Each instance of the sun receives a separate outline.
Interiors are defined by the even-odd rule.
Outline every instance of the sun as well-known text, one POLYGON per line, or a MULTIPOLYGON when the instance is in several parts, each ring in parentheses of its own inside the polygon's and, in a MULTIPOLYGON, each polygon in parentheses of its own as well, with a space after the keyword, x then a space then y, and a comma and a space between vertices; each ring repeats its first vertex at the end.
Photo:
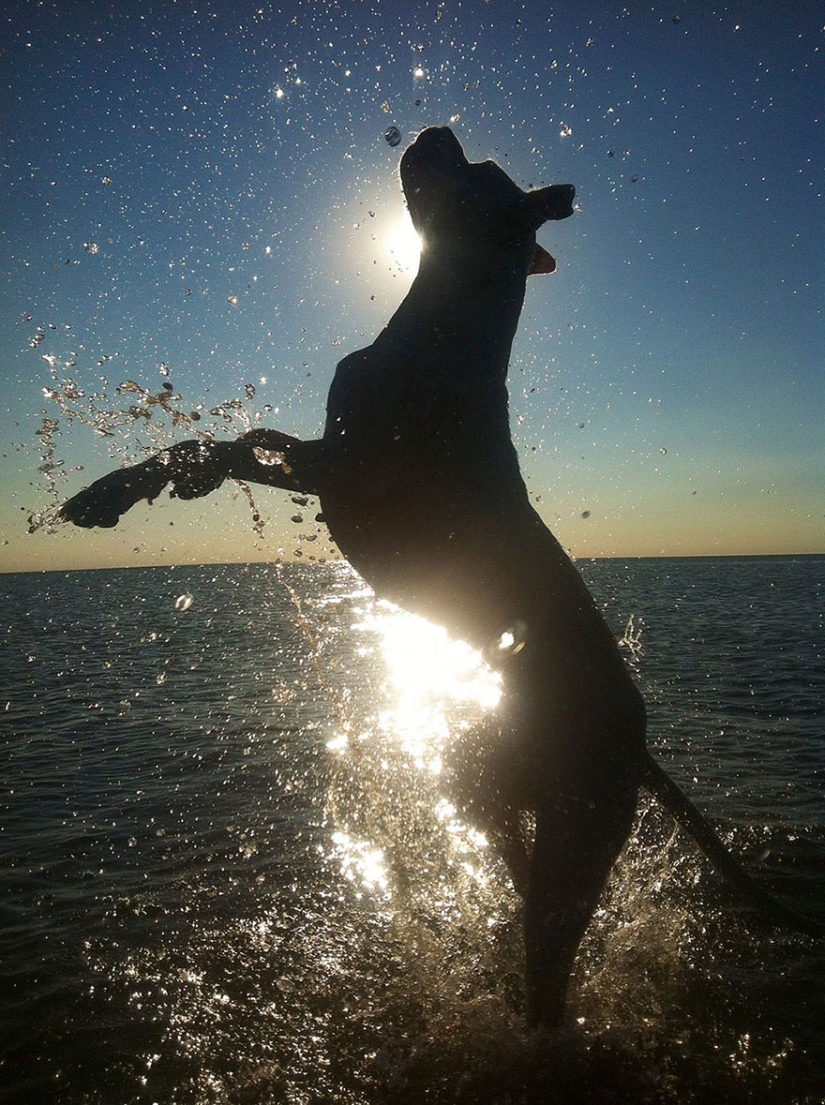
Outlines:
POLYGON ((385 240, 386 249, 390 256, 394 266, 402 273, 415 272, 418 267, 422 243, 419 236, 413 227, 408 214, 404 213, 389 227, 385 240))

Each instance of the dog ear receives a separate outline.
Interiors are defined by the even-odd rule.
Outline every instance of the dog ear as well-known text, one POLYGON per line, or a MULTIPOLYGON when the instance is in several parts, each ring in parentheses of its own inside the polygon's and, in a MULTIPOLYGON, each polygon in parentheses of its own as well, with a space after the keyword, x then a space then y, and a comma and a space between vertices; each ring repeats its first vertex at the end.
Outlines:
POLYGON ((525 193, 528 205, 534 220, 536 228, 548 220, 560 220, 573 215, 573 202, 575 195, 574 185, 564 184, 549 186, 525 193))
POLYGON ((536 244, 532 260, 528 271, 528 275, 545 274, 551 274, 555 272, 557 267, 555 259, 545 250, 540 245, 536 244))

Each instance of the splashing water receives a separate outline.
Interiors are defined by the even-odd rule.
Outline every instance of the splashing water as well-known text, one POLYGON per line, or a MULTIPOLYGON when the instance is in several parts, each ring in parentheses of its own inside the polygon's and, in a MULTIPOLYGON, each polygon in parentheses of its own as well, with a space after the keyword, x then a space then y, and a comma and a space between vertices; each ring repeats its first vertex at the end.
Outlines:
MULTIPOLYGON (((375 602, 364 592, 365 603, 348 596, 353 620, 349 631, 369 671, 382 673, 381 684, 361 680, 361 673, 336 671, 338 732, 326 745, 332 756, 329 810, 336 827, 333 852, 328 858, 373 906, 386 912, 392 938, 411 951, 415 972, 421 972, 420 990, 434 996, 421 999, 453 1002, 461 988, 482 973, 494 980, 497 943, 490 940, 491 932, 510 930, 517 901, 500 860, 483 834, 467 823, 446 795, 442 764, 458 734, 476 725, 500 699, 500 678, 473 648, 450 639, 442 629, 384 602, 375 602), (432 978, 449 945, 463 964, 435 987, 432 978)), ((323 667, 326 648, 322 619, 315 641, 316 654, 323 667)), ((341 596, 315 602, 316 612, 339 605, 341 596)))
MULTIPOLYGON (((42 388, 43 397, 57 408, 56 413, 41 410, 41 426, 35 431, 40 457, 39 471, 45 480, 50 507, 29 512, 29 534, 41 529, 53 534, 63 522, 58 510, 65 496, 65 485, 72 473, 84 471, 82 464, 69 469, 59 453, 59 442, 66 426, 80 425, 92 430, 99 437, 111 439, 117 459, 124 465, 137 463, 173 444, 183 430, 189 438, 213 439, 219 432, 235 436, 262 425, 261 412, 249 412, 240 398, 231 399, 210 408, 207 418, 204 403, 187 404, 169 379, 169 364, 161 363, 157 370, 165 379, 159 391, 128 377, 112 389, 107 375, 101 375, 94 390, 89 390, 76 379, 77 355, 72 352, 65 361, 50 353, 42 355, 50 371, 50 382, 42 388)), ((253 517, 253 528, 260 537, 264 525, 250 488, 238 480, 241 490, 249 502, 253 517)), ((52 328, 40 325, 29 342, 31 348, 39 348, 52 328)), ((98 367, 114 360, 118 354, 105 354, 98 360, 98 367)), ((245 390, 248 399, 254 398, 255 388, 248 384, 245 390)))
POLYGON ((642 639, 644 626, 643 620, 635 618, 632 613, 628 618, 623 635, 618 642, 619 647, 628 653, 628 663, 632 670, 638 673, 643 655, 642 639))
MULTIPOLYGON (((557 1035, 523 1031, 519 904, 493 848, 464 824, 434 765, 448 741, 482 714, 487 675, 460 656, 449 679, 441 659, 428 686, 421 654, 441 649, 440 636, 375 600, 347 565, 317 567, 265 565, 111 573, 105 587, 86 573, 58 575, 47 586, 43 611, 66 631, 33 638, 31 653, 55 647, 51 682, 44 661, 12 649, 15 720, 9 763, 26 794, 46 764, 60 800, 37 811, 39 789, 27 800, 53 836, 32 833, 28 815, 17 820, 17 848, 31 868, 33 933, 16 926, 24 949, 45 924, 49 945, 83 951, 82 992, 57 995, 41 982, 36 1043, 18 1059, 16 1072, 64 1071, 74 1087, 60 1101, 88 1102, 90 1085, 123 1102, 338 1101, 356 1105, 562 1101, 569 1105, 601 1100, 783 1105, 821 1097, 784 1091, 811 1083, 796 1020, 818 1001, 811 949, 799 938, 743 926, 738 912, 660 811, 646 804, 580 951, 571 997, 572 1026, 557 1035), (407 733, 407 706, 417 695, 433 722, 432 732, 407 733), (70 785, 81 806, 67 838, 63 807, 70 785), (61 889, 40 913, 44 875, 61 889), (187 614, 174 611, 175 595, 197 597, 187 614), (69 880, 67 929, 61 927, 64 878, 69 880), (96 766, 65 779, 71 761, 96 766)), ((681 624, 665 650, 647 649, 660 679, 685 670, 685 631, 681 624)), ((7 608, 9 625, 43 599, 44 582, 22 579, 24 590, 7 608)))

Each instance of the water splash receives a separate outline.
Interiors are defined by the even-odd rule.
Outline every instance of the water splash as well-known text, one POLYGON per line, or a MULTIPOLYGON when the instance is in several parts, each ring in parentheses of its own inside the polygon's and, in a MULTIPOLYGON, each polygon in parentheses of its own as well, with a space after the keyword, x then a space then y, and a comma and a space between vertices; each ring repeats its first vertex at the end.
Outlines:
POLYGON ((319 664, 325 668, 335 640, 324 639, 329 606, 338 607, 343 599, 350 612, 350 633, 364 667, 335 671, 338 728, 326 747, 332 760, 327 809, 336 834, 326 861, 357 888, 365 905, 385 917, 386 937, 397 944, 405 966, 404 986, 427 1015, 464 1003, 462 995, 485 987, 498 1012, 508 1016, 506 990, 519 975, 518 926, 512 922, 518 903, 500 859, 483 834, 470 825, 447 796, 441 766, 458 734, 476 725, 500 697, 500 678, 474 649, 449 639, 444 631, 385 602, 376 602, 353 576, 352 594, 316 602, 312 611, 319 664), (502 941, 512 942, 512 971, 501 971, 502 941))
MULTIPOLYGON (((206 410, 204 403, 188 403, 170 380, 171 370, 166 362, 159 363, 158 372, 164 379, 159 389, 128 377, 113 387, 105 373, 89 383, 80 382, 77 373, 78 355, 71 351, 64 360, 53 353, 41 354, 49 369, 49 382, 42 387, 43 398, 53 407, 40 410, 41 426, 35 431, 40 462, 37 468, 45 482, 49 506, 29 512, 29 534, 43 529, 52 534, 63 522, 58 509, 65 498, 70 477, 84 470, 84 465, 69 466, 60 454, 65 429, 81 426, 110 441, 110 455, 122 465, 134 464, 174 444, 182 436, 211 440, 221 434, 236 436, 263 425, 261 412, 250 411, 239 398, 230 399, 206 410)), ((261 537, 264 525, 250 488, 240 483, 240 489, 249 502, 253 518, 253 529, 261 537)), ((32 349, 39 348, 56 325, 39 325, 28 343, 32 349)), ((109 364, 119 356, 115 353, 101 355, 96 367, 109 364)), ((249 400, 255 396, 254 386, 248 384, 244 392, 249 400)))
POLYGON ((528 628, 525 622, 517 620, 511 625, 507 626, 493 642, 492 647, 488 649, 487 654, 492 662, 498 664, 503 660, 519 654, 524 648, 527 642, 528 634, 528 628))
POLYGON ((332 833, 332 841, 339 852, 338 861, 344 878, 360 887, 367 892, 381 896, 388 895, 388 887, 389 879, 384 852, 367 841, 353 839, 351 835, 342 831, 332 833))
POLYGON ((629 666, 637 673, 643 656, 642 639, 644 624, 641 618, 637 619, 631 613, 627 621, 624 632, 618 643, 619 647, 627 650, 629 654, 628 661, 629 666))

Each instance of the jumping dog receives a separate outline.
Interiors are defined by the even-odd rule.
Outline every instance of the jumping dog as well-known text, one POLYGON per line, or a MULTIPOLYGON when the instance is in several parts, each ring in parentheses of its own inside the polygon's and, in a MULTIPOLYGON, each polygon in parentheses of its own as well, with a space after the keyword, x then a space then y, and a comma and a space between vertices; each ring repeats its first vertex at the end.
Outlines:
POLYGON ((610 630, 577 570, 530 503, 510 434, 506 377, 528 275, 553 273, 556 261, 535 240, 544 222, 572 215, 575 188, 563 183, 524 192, 495 162, 470 163, 448 127, 423 130, 401 158, 400 175, 409 213, 423 243, 419 271, 398 310, 371 345, 347 356, 338 364, 329 393, 323 438, 305 442, 270 429, 255 429, 235 441, 184 441, 138 465, 111 473, 63 505, 62 517, 80 526, 112 526, 139 499, 154 499, 168 483, 182 500, 207 495, 228 477, 318 496, 331 535, 345 556, 377 593, 478 647, 502 673, 502 699, 486 725, 463 739, 450 775, 462 805, 497 845, 524 900, 525 987, 528 1023, 555 1026, 562 1018, 573 961, 614 862, 630 834, 640 786, 652 792, 692 836, 716 867, 777 920, 818 935, 825 927, 796 913, 760 888, 732 857, 710 825, 645 750, 645 705, 610 630), (522 811, 533 813, 535 833, 524 831, 522 811))

